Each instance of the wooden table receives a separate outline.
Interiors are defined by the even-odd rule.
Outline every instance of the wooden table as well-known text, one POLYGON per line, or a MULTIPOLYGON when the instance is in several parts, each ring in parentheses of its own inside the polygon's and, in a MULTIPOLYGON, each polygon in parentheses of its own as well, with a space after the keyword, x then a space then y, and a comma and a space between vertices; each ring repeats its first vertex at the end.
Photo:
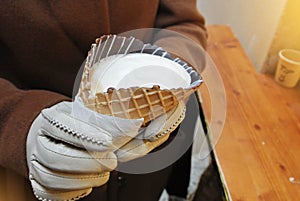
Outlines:
MULTIPOLYGON (((244 51, 236 37, 228 26, 220 26, 216 25, 208 27, 209 38, 208 47, 208 52, 218 69, 223 80, 227 99, 227 112, 225 124, 220 138, 218 141, 214 151, 221 174, 224 180, 224 184, 230 200, 237 201, 296 201, 300 200, 300 184, 295 184, 289 181, 289 177, 293 177, 300 182, 300 82, 297 88, 291 89, 285 88, 278 85, 271 76, 258 73, 244 51)), ((204 87, 201 91, 206 116, 210 116, 210 101, 204 87)))

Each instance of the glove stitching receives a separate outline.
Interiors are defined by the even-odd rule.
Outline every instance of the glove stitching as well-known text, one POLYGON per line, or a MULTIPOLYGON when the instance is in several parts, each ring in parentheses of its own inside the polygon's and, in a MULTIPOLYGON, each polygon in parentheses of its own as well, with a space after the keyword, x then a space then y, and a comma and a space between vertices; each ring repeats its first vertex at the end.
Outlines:
MULTIPOLYGON (((75 201, 80 199, 86 196, 88 194, 86 193, 82 193, 82 194, 77 196, 74 198, 73 198, 66 200, 53 200, 52 198, 52 200, 45 198, 42 197, 38 195, 36 191, 40 192, 41 193, 48 193, 43 191, 42 191, 38 189, 33 189, 35 197, 39 200, 44 201, 75 201)), ((60 194, 58 193, 51 193, 54 194, 60 194)))
POLYGON ((50 117, 43 113, 41 113, 42 115, 47 121, 51 125, 57 128, 58 128, 63 131, 67 134, 74 137, 80 138, 82 140, 93 143, 93 144, 104 145, 105 145, 104 141, 90 137, 81 133, 79 133, 71 128, 70 128, 62 123, 50 117))
MULTIPOLYGON (((76 197, 66 200, 56 200, 44 198, 38 195, 37 191, 41 193, 47 194, 48 192, 38 189, 31 187, 33 188, 33 192, 35 196, 38 200, 47 201, 73 201, 78 200, 86 196, 88 194, 85 192, 81 194, 76 196, 76 197)), ((36 180, 34 179, 32 174, 30 174, 29 177, 30 180, 36 180)), ((51 194, 61 194, 61 192, 51 192, 51 194)))
MULTIPOLYGON (((177 121, 174 123, 167 129, 153 137, 155 140, 155 141, 160 139, 164 137, 167 134, 173 131, 175 127, 176 128, 179 125, 184 118, 185 117, 186 107, 184 107, 182 112, 177 121)), ((127 152, 129 152, 143 145, 145 143, 141 143, 135 146, 130 149, 127 150, 127 152)), ((124 154, 118 155, 121 156, 122 156, 126 154, 125 152, 124 154)), ((148 142, 149 142, 149 140, 145 141, 148 142)))
POLYGON ((79 145, 75 143, 70 141, 67 141, 63 138, 59 136, 56 136, 52 134, 47 132, 46 130, 42 129, 40 130, 43 135, 45 136, 49 136, 54 138, 55 139, 59 140, 63 142, 65 142, 72 145, 76 147, 79 145))
MULTIPOLYGON (((144 143, 144 142, 141 141, 140 144, 139 144, 135 146, 130 149, 127 150, 127 152, 131 151, 145 144, 144 143)), ((123 153, 125 154, 119 156, 122 156, 127 153, 123 153)))
POLYGON ((56 154, 61 156, 65 156, 71 158, 87 159, 92 159, 92 160, 96 159, 100 159, 103 160, 101 159, 107 160, 114 159, 116 158, 102 157, 104 158, 96 157, 98 158, 94 157, 92 158, 84 157, 74 156, 63 154, 60 153, 50 149, 47 147, 42 143, 40 143, 43 147, 44 148, 49 151, 56 154))
MULTIPOLYGON (((98 176, 94 176, 76 177, 72 178, 64 176, 58 176, 45 171, 33 164, 31 165, 33 166, 40 171, 46 174, 50 175, 54 177, 68 179, 72 180, 75 179, 85 180, 92 179, 98 179, 102 177, 106 177, 109 173, 108 172, 99 174, 96 175, 98 176)), ((31 160, 34 161, 39 162, 36 160, 31 160)))
MULTIPOLYGON (((96 126, 95 128, 95 125, 89 122, 87 122, 73 116, 70 116, 70 114, 66 112, 62 111, 59 111, 56 107, 57 112, 60 112, 71 118, 73 118, 81 122, 83 122, 83 123, 88 125, 98 130, 99 130, 99 127, 96 126)), ((105 131, 106 130, 102 130, 102 131, 102 134, 104 134, 108 136, 109 138, 110 136, 108 133, 104 132, 103 131, 105 131)), ((94 112, 93 110, 92 112, 94 112)))
MULTIPOLYGON (((121 157, 125 155, 129 152, 130 152, 139 147, 142 146, 146 143, 151 143, 151 141, 147 141, 144 143, 142 143, 135 146, 130 149, 126 150, 127 151, 122 154, 119 154, 119 157, 121 157)), ((140 155, 144 155, 148 153, 139 154, 135 153, 133 154, 140 155)), ((158 139, 156 141, 163 138, 165 135, 162 137, 161 137, 158 139)))
POLYGON ((177 121, 172 124, 169 128, 159 133, 153 137, 152 137, 150 141, 152 141, 157 140, 161 138, 167 134, 171 132, 181 123, 185 116, 186 108, 187 107, 184 107, 182 112, 177 121))

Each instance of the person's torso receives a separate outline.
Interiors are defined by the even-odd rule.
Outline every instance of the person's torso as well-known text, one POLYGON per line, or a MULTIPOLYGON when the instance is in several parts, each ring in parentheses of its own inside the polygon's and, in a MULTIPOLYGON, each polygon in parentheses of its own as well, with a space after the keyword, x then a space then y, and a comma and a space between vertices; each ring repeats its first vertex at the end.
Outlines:
POLYGON ((104 34, 112 33, 112 34, 140 28, 153 27, 158 7, 158 1, 154 0, 135 1, 133 0, 108 0, 52 1, 20 0, 2 2, 0 8, 0 67, 1 69, 0 76, 10 80, 22 88, 39 88, 58 92, 71 96, 74 80, 82 63, 86 56, 91 44, 99 37, 104 34))

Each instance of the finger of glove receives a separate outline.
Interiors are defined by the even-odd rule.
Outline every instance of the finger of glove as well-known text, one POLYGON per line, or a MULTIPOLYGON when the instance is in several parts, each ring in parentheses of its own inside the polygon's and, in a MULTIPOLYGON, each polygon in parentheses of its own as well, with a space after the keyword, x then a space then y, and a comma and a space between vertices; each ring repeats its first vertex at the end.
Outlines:
POLYGON ((53 170, 59 170, 65 172, 91 173, 96 173, 110 171, 116 168, 117 164, 117 158, 113 152, 102 152, 88 151, 65 143, 61 141, 57 141, 51 138, 46 135, 44 135, 46 131, 42 130, 41 129, 42 135, 38 135, 37 140, 37 150, 35 154, 36 159, 45 166, 53 170))
POLYGON ((174 131, 183 120, 185 116, 186 110, 185 104, 181 101, 178 105, 177 107, 170 111, 165 115, 159 117, 150 123, 150 125, 146 127, 144 133, 142 134, 146 137, 143 138, 150 140, 150 141, 154 141, 165 135, 174 131))
POLYGON ((106 131, 100 128, 77 119, 70 116, 71 108, 71 103, 66 102, 62 102, 52 107, 42 110, 41 115, 45 122, 41 126, 42 129, 47 131, 47 134, 56 139, 69 143, 73 145, 91 150, 100 151, 106 151, 113 150, 112 142, 112 138, 110 134, 106 131))
POLYGON ((74 200, 78 200, 86 196, 92 192, 92 188, 81 189, 77 190, 70 190, 72 191, 64 190, 65 191, 50 189, 46 188, 39 184, 35 179, 31 177, 30 179, 34 194, 38 200, 49 201, 61 201, 74 200))
POLYGON ((45 167, 37 161, 33 160, 32 159, 31 164, 30 173, 35 180, 40 184, 45 187, 50 189, 63 190, 72 190, 85 189, 98 186, 104 185, 109 179, 109 172, 101 173, 80 174, 78 173, 69 173, 52 170, 48 168, 45 167))
POLYGON ((122 162, 126 162, 140 157, 144 156, 157 147, 164 143, 169 137, 170 133, 168 133, 158 139, 154 141, 151 141, 139 139, 134 139, 129 142, 116 151, 115 154, 117 155, 118 161, 122 162))
POLYGON ((138 132, 143 122, 143 118, 137 119, 133 119, 121 118, 102 114, 94 111, 88 108, 84 105, 79 97, 76 97, 73 103, 72 112, 72 116, 79 119, 83 119, 94 125, 103 129, 107 131, 112 136, 114 147, 118 148, 125 144, 138 134, 138 132))

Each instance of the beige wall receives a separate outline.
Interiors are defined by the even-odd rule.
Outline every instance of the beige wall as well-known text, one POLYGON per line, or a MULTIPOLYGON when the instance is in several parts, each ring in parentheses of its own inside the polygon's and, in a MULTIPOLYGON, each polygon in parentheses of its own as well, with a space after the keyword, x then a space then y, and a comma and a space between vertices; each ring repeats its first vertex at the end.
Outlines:
POLYGON ((208 24, 229 24, 240 41, 246 52, 257 69, 260 71, 263 67, 276 31, 286 2, 286 0, 211 0, 198 0, 198 8, 205 16, 208 24))
POLYGON ((278 59, 278 53, 280 49, 289 48, 293 48, 299 50, 300 50, 300 0, 288 0, 288 1, 284 10, 281 18, 276 32, 271 45, 266 59, 263 67, 263 71, 266 72, 270 73, 274 73, 278 59))

